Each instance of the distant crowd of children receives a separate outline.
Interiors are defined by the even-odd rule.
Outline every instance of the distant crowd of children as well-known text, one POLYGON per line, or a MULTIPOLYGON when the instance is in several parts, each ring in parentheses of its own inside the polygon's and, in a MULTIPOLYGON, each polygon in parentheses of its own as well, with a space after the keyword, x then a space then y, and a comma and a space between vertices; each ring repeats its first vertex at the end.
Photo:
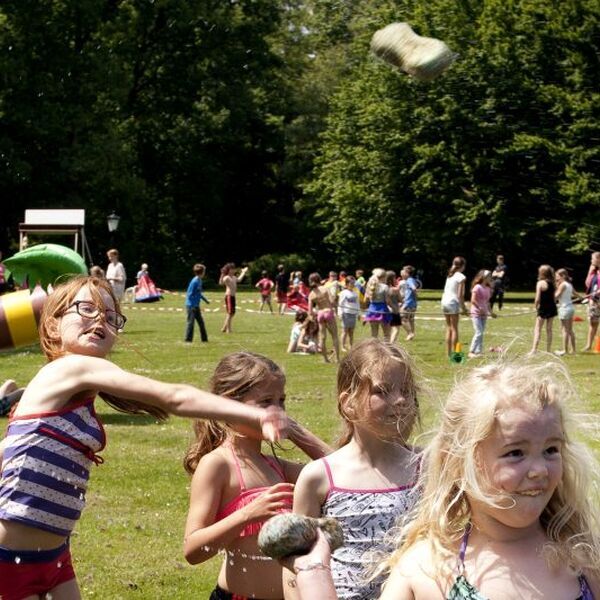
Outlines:
MULTIPOLYGON (((112 288, 105 279, 81 276, 57 286, 45 304, 40 322, 40 344, 48 361, 33 378, 14 407, 0 451, 0 597, 9 600, 49 597, 59 600, 78 600, 81 596, 71 556, 70 538, 86 505, 86 493, 91 472, 104 462, 98 455, 107 442, 104 427, 94 407, 97 395, 117 410, 131 414, 148 414, 160 421, 172 414, 193 419, 194 440, 185 455, 184 467, 192 477, 183 551, 188 563, 198 564, 222 552, 223 560, 210 600, 349 599, 475 600, 508 598, 600 600, 600 520, 596 486, 600 469, 591 451, 574 437, 574 421, 569 412, 577 394, 564 365, 557 362, 495 362, 466 372, 447 398, 430 444, 420 447, 411 442, 426 393, 408 351, 383 339, 367 338, 351 347, 340 363, 337 376, 337 407, 343 432, 334 449, 285 414, 286 380, 282 369, 266 356, 242 350, 226 355, 218 362, 207 392, 190 385, 162 382, 120 369, 107 358, 127 322, 112 288), (322 532, 306 555, 288 557, 283 566, 260 553, 257 538, 266 519, 291 510, 300 515, 336 518, 344 532, 344 545, 332 554, 322 532), (273 442, 286 437, 312 461, 307 466, 281 458, 278 451, 263 453, 263 440, 273 442)), ((309 276, 309 310, 316 311, 321 345, 325 331, 332 333, 334 302, 326 283, 316 274, 309 276)), ((372 326, 392 328, 383 305, 389 290, 385 272, 376 271, 365 286, 372 326)), ((489 287, 490 274, 483 274, 473 288, 478 312, 484 302, 476 285, 489 287)), ((232 266, 221 273, 230 296, 235 296, 233 272, 232 266)), ((551 279, 541 277, 539 308, 547 307, 542 295, 550 288, 551 279)), ((444 310, 457 308, 449 285, 444 310)), ((464 268, 464 261, 455 260, 449 279, 464 268)), ((201 300, 201 285, 190 290, 201 300)))
MULTIPOLYGON (((354 276, 341 272, 330 271, 325 280, 316 272, 309 275, 305 284, 302 271, 286 272, 284 265, 279 265, 274 280, 264 270, 255 286, 260 295, 260 314, 268 309, 270 314, 295 313, 295 320, 290 333, 288 352, 310 354, 320 353, 325 361, 340 360, 340 352, 346 352, 353 346, 356 323, 369 324, 372 337, 382 336, 385 341, 396 342, 401 331, 405 331, 405 341, 410 342, 416 336, 415 319, 421 282, 411 264, 401 268, 399 276, 393 271, 375 268, 367 281, 362 270, 357 270, 354 276), (273 306, 273 293, 279 308, 273 306), (329 338, 332 346, 331 350, 326 346, 329 338), (341 341, 337 330, 341 324, 341 341)), ((494 270, 480 269, 470 282, 470 294, 466 294, 465 258, 458 256, 454 258, 448 271, 441 300, 442 313, 445 320, 445 351, 451 357, 459 347, 459 321, 461 315, 470 316, 474 332, 467 352, 469 358, 482 357, 485 351, 484 336, 488 318, 495 318, 494 305, 502 311, 508 279, 508 268, 502 255, 497 255, 494 270)), ((561 324, 562 347, 554 353, 561 355, 576 352, 576 344, 573 326, 575 300, 587 303, 589 326, 584 351, 589 351, 594 343, 600 318, 600 253, 594 251, 585 284, 585 295, 579 295, 574 291, 568 271, 560 268, 556 273, 548 264, 539 267, 535 298, 536 319, 531 352, 537 351, 542 333, 546 332, 546 348, 552 351, 552 327, 554 317, 558 316, 561 324)), ((194 277, 188 286, 186 305, 188 313, 185 340, 192 341, 194 321, 199 324, 202 341, 207 341, 207 336, 200 308, 200 301, 208 302, 202 294, 203 265, 194 265, 194 277)), ((219 281, 225 288, 226 316, 222 331, 230 334, 232 320, 236 310, 237 283, 246 276, 247 267, 237 273, 232 262, 223 267, 219 281)))

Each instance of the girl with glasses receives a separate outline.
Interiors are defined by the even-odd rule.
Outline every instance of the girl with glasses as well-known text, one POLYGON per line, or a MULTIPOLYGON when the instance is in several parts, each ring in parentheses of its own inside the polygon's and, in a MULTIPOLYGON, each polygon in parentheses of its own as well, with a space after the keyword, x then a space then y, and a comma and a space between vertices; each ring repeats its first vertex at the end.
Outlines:
POLYGON ((104 462, 98 454, 105 446, 105 432, 94 408, 95 397, 99 396, 115 409, 129 414, 149 414, 162 421, 170 413, 182 416, 223 420, 229 423, 250 426, 267 439, 276 440, 286 432, 287 420, 282 410, 275 407, 266 409, 225 399, 188 385, 164 383, 122 370, 106 358, 126 320, 119 310, 118 302, 109 283, 95 277, 81 276, 57 287, 46 302, 40 320, 40 343, 49 363, 41 368, 25 390, 11 417, 6 436, 0 446, 1 469, 0 474, 0 597, 9 600, 51 595, 54 600, 80 598, 69 549, 69 538, 83 510, 91 465, 104 462))

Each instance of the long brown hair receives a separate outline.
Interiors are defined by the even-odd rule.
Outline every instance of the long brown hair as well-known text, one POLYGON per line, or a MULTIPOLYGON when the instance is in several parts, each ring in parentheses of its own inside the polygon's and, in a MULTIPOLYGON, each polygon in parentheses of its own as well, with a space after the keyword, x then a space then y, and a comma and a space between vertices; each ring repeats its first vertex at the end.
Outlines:
MULTIPOLYGON (((269 375, 285 379, 283 372, 275 362, 263 355, 246 351, 240 351, 224 356, 217 365, 210 381, 210 392, 238 401, 243 402, 246 395, 269 375)), ((201 458, 224 443, 230 431, 226 425, 212 420, 199 419, 194 421, 193 427, 195 435, 195 439, 188 449, 183 461, 185 470, 190 474, 194 473, 201 458)))
MULTIPOLYGON (((84 287, 88 287, 93 303, 99 306, 104 306, 104 300, 101 292, 106 292, 114 302, 115 311, 120 312, 119 303, 113 292, 112 288, 107 280, 93 276, 80 275, 76 276, 61 284, 57 285, 49 296, 45 303, 40 317, 39 332, 41 348, 49 362, 57 359, 65 355, 58 329, 59 322, 65 312, 72 304, 79 291, 84 287)), ((161 408, 118 397, 105 392, 99 392, 99 396, 112 407, 118 411, 130 414, 148 414, 160 420, 168 418, 168 413, 161 408)))
POLYGON ((354 345, 341 362, 339 368, 337 377, 338 411, 343 420, 344 428, 337 445, 341 447, 349 443, 354 434, 354 423, 360 421, 363 413, 361 402, 369 392, 375 378, 393 362, 401 364, 403 368, 403 382, 404 396, 414 401, 415 407, 414 419, 409 423, 403 424, 408 437, 415 421, 420 421, 419 407, 417 397, 420 387, 416 380, 413 361, 405 350, 393 344, 374 338, 367 338, 354 345))

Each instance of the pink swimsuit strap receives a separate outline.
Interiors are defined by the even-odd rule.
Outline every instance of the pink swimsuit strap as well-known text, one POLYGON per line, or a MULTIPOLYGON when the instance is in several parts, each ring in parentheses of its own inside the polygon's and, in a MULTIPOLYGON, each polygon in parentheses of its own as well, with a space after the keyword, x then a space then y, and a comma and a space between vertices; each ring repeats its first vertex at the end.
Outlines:
MULTIPOLYGON (((242 470, 237 456, 232 446, 230 446, 231 451, 234 462, 237 477, 240 488, 240 493, 226 504, 215 516, 215 521, 219 521, 239 510, 250 503, 261 494, 268 490, 270 486, 264 486, 253 488, 247 488, 242 474, 242 470)), ((282 481, 285 481, 285 475, 280 465, 272 457, 266 456, 261 453, 260 455, 269 466, 278 474, 282 481)), ((262 526, 261 522, 247 524, 240 534, 240 538, 251 535, 256 535, 262 526)))

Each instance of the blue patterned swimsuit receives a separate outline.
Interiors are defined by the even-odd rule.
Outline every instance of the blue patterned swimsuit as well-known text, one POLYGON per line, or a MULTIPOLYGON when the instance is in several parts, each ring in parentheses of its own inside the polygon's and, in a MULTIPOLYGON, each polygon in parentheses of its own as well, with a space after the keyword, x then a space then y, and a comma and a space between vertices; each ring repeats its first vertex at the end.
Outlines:
MULTIPOLYGON (((464 570, 464 562, 468 541, 469 534, 472 529, 468 525, 462 540, 459 552, 458 568, 459 574, 448 594, 447 600, 488 600, 482 595, 477 588, 470 584, 463 574, 464 570)), ((578 576, 580 587, 580 594, 576 600, 594 600, 594 596, 584 576, 578 576)))

